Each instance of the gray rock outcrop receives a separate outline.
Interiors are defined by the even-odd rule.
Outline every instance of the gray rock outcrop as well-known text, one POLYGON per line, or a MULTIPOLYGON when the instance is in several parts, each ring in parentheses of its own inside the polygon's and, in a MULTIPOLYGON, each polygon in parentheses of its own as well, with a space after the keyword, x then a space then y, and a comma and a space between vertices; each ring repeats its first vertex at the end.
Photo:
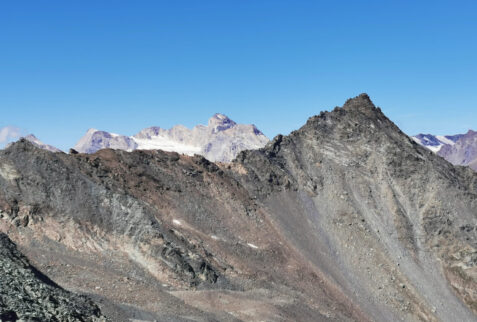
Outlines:
POLYGON ((61 288, 31 265, 24 255, 18 251, 7 235, 0 233, 0 321, 105 321, 107 320, 102 316, 100 309, 91 300, 84 296, 78 295, 68 292, 61 288))

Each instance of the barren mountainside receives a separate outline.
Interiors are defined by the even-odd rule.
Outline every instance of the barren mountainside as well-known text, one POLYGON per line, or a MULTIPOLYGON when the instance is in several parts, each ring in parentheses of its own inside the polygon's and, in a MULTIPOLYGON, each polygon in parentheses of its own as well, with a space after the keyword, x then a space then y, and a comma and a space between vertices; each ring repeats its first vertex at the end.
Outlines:
POLYGON ((243 151, 229 164, 215 164, 202 157, 155 150, 126 151, 106 149, 90 154, 50 153, 22 140, 0 152, 0 231, 5 232, 36 267, 61 287, 74 292, 89 294, 111 320, 214 321, 475 321, 477 311, 477 174, 468 168, 454 166, 405 135, 374 105, 365 93, 332 110, 310 118, 303 127, 287 136, 277 136, 262 149, 243 151))

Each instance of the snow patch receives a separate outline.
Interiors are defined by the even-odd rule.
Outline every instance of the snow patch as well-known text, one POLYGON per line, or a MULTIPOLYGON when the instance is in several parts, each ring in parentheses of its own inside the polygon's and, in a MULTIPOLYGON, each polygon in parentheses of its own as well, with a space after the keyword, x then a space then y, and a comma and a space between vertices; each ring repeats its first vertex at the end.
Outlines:
POLYGON ((414 136, 411 137, 412 139, 413 140, 420 145, 422 145, 422 144, 421 140, 414 136))
POLYGON ((454 145, 455 143, 455 142, 451 140, 444 136, 440 136, 438 135, 435 137, 440 141, 445 144, 454 145))
POLYGON ((201 147, 197 146, 189 145, 185 144, 160 136, 156 136, 149 139, 144 139, 134 138, 134 140, 137 144, 137 149, 152 150, 156 150, 171 151, 184 154, 189 155, 199 154, 201 151, 201 147))
POLYGON ((258 249, 259 248, 255 245, 251 243, 247 243, 248 246, 254 249, 258 249))
POLYGON ((435 153, 439 152, 439 150, 444 146, 443 144, 436 146, 424 146, 433 152, 435 153))

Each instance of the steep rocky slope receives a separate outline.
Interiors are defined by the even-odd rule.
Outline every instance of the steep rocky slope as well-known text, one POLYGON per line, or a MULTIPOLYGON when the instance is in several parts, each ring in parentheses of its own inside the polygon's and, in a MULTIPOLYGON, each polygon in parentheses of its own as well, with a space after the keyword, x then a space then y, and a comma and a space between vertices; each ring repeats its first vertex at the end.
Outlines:
POLYGON ((43 151, 24 140, 0 152, 0 230, 7 233, 33 262, 54 281, 67 289, 88 293, 95 297, 104 312, 116 320, 127 319, 174 321, 324 321, 471 321, 476 319, 477 307, 477 175, 469 169, 452 165, 406 136, 374 106, 367 95, 360 95, 339 108, 313 117, 300 129, 287 136, 278 136, 263 149, 243 152, 230 164, 212 163, 199 156, 182 156, 174 152, 102 150, 94 154, 68 154, 43 151))
POLYGON ((87 134, 74 146, 77 151, 85 153, 93 153, 101 149, 109 148, 130 151, 138 149, 147 150, 153 150, 157 149, 176 152, 191 155, 197 154, 202 155, 211 161, 228 162, 235 158, 238 153, 244 150, 261 148, 269 142, 268 138, 253 125, 238 124, 222 114, 216 114, 209 119, 207 126, 198 125, 191 129, 178 125, 170 129, 163 129, 159 127, 152 127, 144 129, 135 135, 130 137, 92 129, 88 130, 87 134))
MULTIPOLYGON (((249 189, 257 188, 256 181, 294 187, 291 192, 266 193, 265 202, 281 220, 284 228, 296 226, 297 222, 309 223, 294 232, 300 249, 307 249, 320 235, 321 245, 327 245, 328 258, 316 262, 317 265, 329 264, 329 272, 349 287, 348 292, 357 292, 356 301, 364 301, 360 308, 375 302, 380 306, 369 309, 380 315, 384 304, 392 304, 405 315, 411 313, 427 320, 434 316, 442 320, 475 320, 454 296, 455 293, 476 313, 476 233, 477 211, 475 174, 469 169, 455 167, 429 151, 420 147, 405 135, 375 107, 365 94, 347 102, 344 107, 312 117, 303 128, 287 137, 277 137, 265 150, 244 152, 238 159, 248 174, 249 189), (397 292, 392 288, 400 284, 404 288, 397 292), (290 212, 294 218, 290 222, 290 212), (449 284, 443 282, 445 276, 449 284)), ((315 248, 309 247, 309 255, 312 259, 315 248)), ((268 189, 258 187, 257 193, 268 189)), ((388 319, 385 312, 380 319, 388 319)))
POLYGON ((0 321, 15 321, 19 320, 28 321, 106 321, 99 309, 92 301, 84 296, 80 296, 72 294, 64 290, 59 287, 47 277, 31 266, 27 259, 18 251, 16 247, 5 234, 0 232, 0 321))

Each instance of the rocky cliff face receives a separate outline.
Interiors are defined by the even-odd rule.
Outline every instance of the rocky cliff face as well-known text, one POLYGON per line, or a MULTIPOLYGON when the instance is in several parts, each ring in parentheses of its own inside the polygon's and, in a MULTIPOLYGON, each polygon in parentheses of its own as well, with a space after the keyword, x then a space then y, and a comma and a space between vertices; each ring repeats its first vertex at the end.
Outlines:
POLYGON ((143 130, 131 137, 90 129, 82 139, 76 144, 75 149, 80 152, 87 153, 93 153, 101 149, 109 148, 130 151, 138 149, 149 150, 157 149, 176 152, 190 155, 199 154, 212 161, 228 162, 235 158, 238 153, 247 149, 257 149, 262 147, 270 140, 253 125, 238 124, 222 114, 216 114, 208 120, 208 126, 198 125, 191 129, 178 125, 170 129, 163 129, 159 127, 151 127, 143 130))
POLYGON ((343 107, 313 117, 300 129, 287 136, 278 136, 263 149, 241 152, 231 164, 215 164, 202 157, 180 155, 174 152, 103 150, 93 154, 54 154, 39 149, 24 140, 0 152, 0 229, 21 246, 27 256, 56 283, 68 289, 92 294, 106 314, 113 315, 114 319, 228 321, 329 321, 424 321, 475 320, 477 311, 477 230, 477 174, 468 169, 452 165, 403 134, 371 101, 367 95, 361 95, 346 102, 343 107))

